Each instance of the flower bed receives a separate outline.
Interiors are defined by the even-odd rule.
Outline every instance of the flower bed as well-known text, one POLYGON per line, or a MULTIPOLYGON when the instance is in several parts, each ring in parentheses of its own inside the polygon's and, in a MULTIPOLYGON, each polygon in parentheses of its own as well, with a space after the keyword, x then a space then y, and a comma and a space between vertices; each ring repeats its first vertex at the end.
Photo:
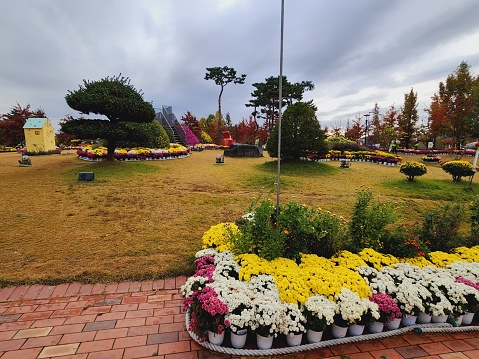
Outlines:
MULTIPOLYGON (((156 160, 161 160, 175 158, 183 158, 189 156, 189 149, 179 144, 171 144, 168 149, 154 149, 144 148, 122 149, 116 149, 114 156, 116 160, 123 161, 156 160)), ((100 161, 107 157, 107 148, 102 146, 93 149, 91 146, 85 146, 77 150, 77 154, 81 160, 100 161)))
MULTIPOLYGON (((224 334, 225 330, 233 339, 234 333, 241 332, 276 338, 276 346, 286 345, 290 337, 320 330, 325 333, 323 340, 337 338, 332 326, 346 327, 353 325, 366 326, 366 332, 373 333, 373 324, 382 330, 399 317, 408 318, 417 316, 421 313, 449 318, 452 323, 467 312, 476 313, 479 309, 479 246, 456 248, 453 253, 431 252, 427 257, 401 259, 366 248, 357 254, 345 251, 339 252, 330 259, 311 254, 302 254, 298 261, 284 258, 277 258, 270 261, 253 254, 234 255, 230 250, 232 246, 231 240, 238 229, 234 223, 222 223, 209 229, 203 237, 204 249, 197 253, 195 262, 196 272, 182 287, 182 292, 185 297, 184 308, 190 315, 188 330, 202 341, 207 341, 207 329, 224 334)), ((314 342, 303 337, 301 343, 314 342)))
POLYGON ((316 154, 311 155, 306 158, 311 161, 317 161, 328 160, 332 161, 345 159, 351 161, 357 161, 368 162, 387 165, 396 165, 401 161, 401 157, 382 151, 343 151, 331 150, 324 156, 320 156, 316 154))

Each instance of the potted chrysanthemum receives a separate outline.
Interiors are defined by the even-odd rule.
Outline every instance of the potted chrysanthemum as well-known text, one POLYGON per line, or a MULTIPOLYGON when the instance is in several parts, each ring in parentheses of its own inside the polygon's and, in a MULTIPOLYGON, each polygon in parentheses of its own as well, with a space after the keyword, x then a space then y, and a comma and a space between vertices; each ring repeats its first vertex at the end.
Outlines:
POLYGON ((257 344, 259 349, 268 349, 272 347, 273 342, 273 338, 277 336, 282 318, 281 317, 281 312, 278 308, 278 301, 272 299, 265 295, 259 295, 253 299, 253 310, 254 320, 251 327, 255 331, 257 338, 257 344))
POLYGON ((286 339, 289 346, 296 346, 301 344, 303 333, 307 332, 306 331, 305 323, 306 325, 306 318, 300 308, 297 304, 287 303, 281 302, 281 313, 282 311, 281 320, 279 326, 279 330, 282 334, 286 335, 286 339))
POLYGON ((334 322, 334 318, 336 306, 336 303, 330 300, 324 295, 315 295, 308 298, 304 305, 304 313, 307 321, 306 325, 307 329, 307 338, 310 343, 320 342, 322 335, 326 328, 334 322))
POLYGON ((228 319, 226 319, 226 315, 229 311, 227 306, 218 296, 214 288, 208 285, 194 291, 191 295, 185 298, 184 303, 184 310, 190 313, 190 319, 188 330, 193 331, 201 341, 205 341, 207 337, 212 344, 221 345, 224 338, 224 331, 230 324, 228 319))
POLYGON ((479 283, 476 283, 468 279, 461 277, 456 277, 455 280, 457 282, 462 283, 470 287, 476 291, 473 290, 466 294, 467 303, 465 307, 465 313, 461 324, 467 325, 471 324, 474 317, 475 313, 479 311, 479 283))
POLYGON ((339 294, 335 296, 337 305, 336 310, 336 314, 334 318, 334 323, 332 329, 333 337, 340 338, 345 336, 344 326, 348 325, 350 334, 354 336, 361 335, 363 332, 365 325, 374 320, 379 318, 378 305, 366 298, 360 298, 358 294, 344 287, 339 294), (338 327, 343 329, 338 330, 338 327))
POLYGON ((398 305, 394 300, 391 295, 380 293, 376 293, 369 299, 378 305, 379 314, 379 318, 369 325, 370 332, 374 333, 378 333, 383 331, 385 323, 386 323, 401 317, 402 315, 398 305))

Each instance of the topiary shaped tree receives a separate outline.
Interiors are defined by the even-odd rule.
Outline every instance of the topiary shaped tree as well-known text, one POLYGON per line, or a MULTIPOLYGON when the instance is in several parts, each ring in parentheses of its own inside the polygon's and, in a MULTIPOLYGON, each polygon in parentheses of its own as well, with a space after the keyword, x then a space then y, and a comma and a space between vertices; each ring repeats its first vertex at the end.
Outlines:
POLYGON ((442 164, 442 169, 446 172, 452 175, 453 181, 457 182, 461 181, 462 177, 472 176, 475 172, 473 166, 470 162, 462 160, 452 160, 454 161, 449 161, 442 164))
POLYGON ((422 163, 414 161, 407 161, 401 165, 400 168, 400 173, 404 173, 407 177, 407 180, 411 182, 413 181, 415 177, 420 176, 421 176, 427 173, 427 167, 422 163))
MULTIPOLYGON (((106 116, 108 120, 73 119, 62 124, 61 129, 64 133, 77 135, 83 138, 102 138, 108 140, 108 160, 114 161, 114 151, 116 147, 117 141, 128 139, 135 126, 127 125, 129 123, 151 123, 155 118, 155 112, 151 103, 144 101, 142 92, 135 89, 128 78, 120 75, 115 77, 107 77, 98 81, 83 81, 78 90, 68 92, 65 98, 68 105, 73 109, 85 114, 94 113, 106 116)), ((138 128, 138 134, 144 129, 138 128)), ((160 136, 159 130, 156 136, 160 136)))

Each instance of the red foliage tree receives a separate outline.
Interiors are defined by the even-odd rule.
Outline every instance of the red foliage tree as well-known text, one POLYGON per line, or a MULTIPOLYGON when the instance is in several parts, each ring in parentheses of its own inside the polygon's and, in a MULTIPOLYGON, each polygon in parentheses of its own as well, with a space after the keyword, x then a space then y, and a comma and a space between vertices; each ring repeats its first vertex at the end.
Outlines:
POLYGON ((1 116, 0 127, 0 141, 4 143, 7 146, 17 146, 25 141, 24 129, 23 128, 28 118, 45 117, 45 113, 41 108, 34 111, 31 110, 30 104, 23 108, 17 103, 10 112, 1 116))
POLYGON ((353 126, 347 129, 345 133, 345 137, 350 140, 358 142, 359 140, 363 134, 365 129, 364 128, 361 124, 359 119, 355 119, 357 120, 353 120, 353 126))
POLYGON ((189 111, 186 111, 188 112, 181 117, 181 121, 183 121, 183 124, 188 127, 199 140, 201 137, 201 128, 200 123, 194 115, 189 111))
POLYGON ((235 139, 237 143, 245 143, 254 144, 256 140, 256 134, 258 130, 258 126, 251 115, 248 120, 243 119, 239 124, 233 126, 231 135, 233 139, 235 139))

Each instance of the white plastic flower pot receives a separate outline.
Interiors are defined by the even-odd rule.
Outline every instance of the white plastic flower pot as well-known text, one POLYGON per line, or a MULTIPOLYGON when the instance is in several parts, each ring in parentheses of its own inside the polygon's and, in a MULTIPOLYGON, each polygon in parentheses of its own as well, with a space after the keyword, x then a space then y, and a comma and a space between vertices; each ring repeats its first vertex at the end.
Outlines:
POLYGON ((446 315, 439 315, 441 316, 432 315, 432 323, 446 323, 448 316, 446 315))
POLYGON ((246 342, 247 336, 247 329, 243 329, 241 330, 237 330, 237 332, 236 333, 232 332, 230 334, 230 338, 231 344, 234 348, 239 349, 243 348, 246 342))
POLYGON ((417 323, 420 324, 427 324, 431 322, 432 318, 432 316, 426 313, 422 312, 420 312, 417 319, 417 323))
POLYGON ((323 331, 316 331, 309 329, 307 331, 307 338, 309 343, 316 343, 321 341, 323 333, 323 331))
POLYGON ((462 322, 463 325, 470 325, 472 323, 475 313, 471 312, 469 312, 464 315, 462 322))
POLYGON ((273 336, 268 337, 264 337, 258 334, 257 333, 256 339, 257 337, 257 343, 258 349, 269 349, 272 347, 273 341, 273 336))
POLYGON ((369 327, 368 328, 371 333, 380 333, 383 331, 384 327, 384 323, 377 321, 376 320, 373 324, 369 325, 369 327))
POLYGON ((363 334, 365 326, 363 325, 355 324, 351 324, 349 327, 349 334, 352 336, 359 336, 363 334))
POLYGON ((301 332, 300 334, 286 335, 286 339, 288 346, 292 347, 301 345, 302 339, 303 334, 301 332))
POLYGON ((391 330, 395 330, 398 329, 401 323, 401 318, 395 318, 395 319, 387 323, 387 328, 391 330))
POLYGON ((411 315, 406 315, 408 316, 403 316, 402 321, 401 319, 401 324, 404 326, 411 326, 415 324, 416 324, 417 316, 411 315))
POLYGON ((222 334, 215 333, 209 330, 208 331, 208 339, 210 343, 216 345, 220 346, 223 342, 224 338, 224 332, 220 333, 222 334))
POLYGON ((342 327, 335 324, 332 324, 332 334, 334 338, 343 338, 346 336, 348 329, 348 327, 342 327))

